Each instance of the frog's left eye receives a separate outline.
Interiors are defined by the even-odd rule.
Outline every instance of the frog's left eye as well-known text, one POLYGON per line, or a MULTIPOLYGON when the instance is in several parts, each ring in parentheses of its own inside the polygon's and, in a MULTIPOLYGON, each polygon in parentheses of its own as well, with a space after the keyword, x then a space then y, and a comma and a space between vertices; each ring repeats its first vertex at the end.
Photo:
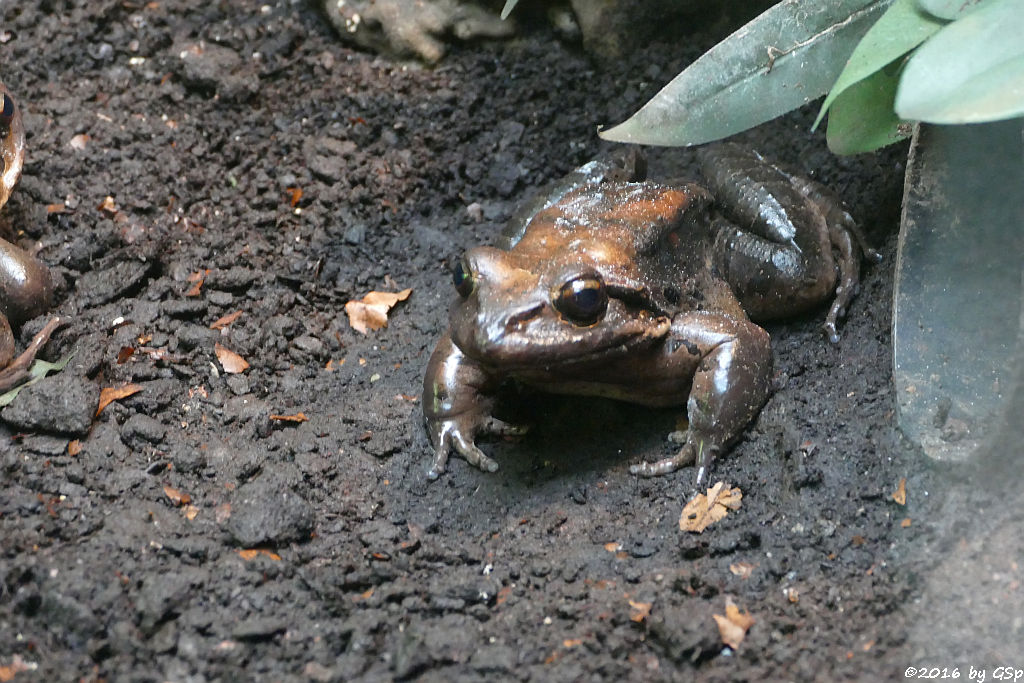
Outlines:
POLYGON ((595 276, 581 276, 567 281, 559 290, 553 302, 556 309, 574 323, 581 326, 590 325, 598 321, 604 314, 607 308, 608 296, 602 281, 595 276))
POLYGON ((475 281, 472 270, 464 257, 453 269, 452 273, 454 286, 461 297, 466 298, 471 294, 475 286, 475 281))

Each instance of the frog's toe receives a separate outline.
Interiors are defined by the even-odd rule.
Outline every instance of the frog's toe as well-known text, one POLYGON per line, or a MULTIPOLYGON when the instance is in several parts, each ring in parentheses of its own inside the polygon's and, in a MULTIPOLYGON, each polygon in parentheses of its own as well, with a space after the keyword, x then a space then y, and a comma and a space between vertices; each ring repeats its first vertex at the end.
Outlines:
POLYGON ((451 430, 442 425, 427 425, 430 432, 431 441, 434 447, 434 455, 430 466, 427 471, 427 478, 432 481, 437 480, 446 470, 447 464, 452 446, 451 430))
POLYGON ((630 473, 636 475, 647 477, 652 477, 664 475, 674 472, 682 467, 694 463, 696 459, 695 451, 690 444, 685 444, 675 456, 654 462, 645 462, 630 466, 630 473))
POLYGON ((493 472, 497 471, 499 467, 498 463, 482 452, 475 444, 472 440, 457 432, 453 435, 454 445, 459 454, 471 464, 486 472, 493 472))

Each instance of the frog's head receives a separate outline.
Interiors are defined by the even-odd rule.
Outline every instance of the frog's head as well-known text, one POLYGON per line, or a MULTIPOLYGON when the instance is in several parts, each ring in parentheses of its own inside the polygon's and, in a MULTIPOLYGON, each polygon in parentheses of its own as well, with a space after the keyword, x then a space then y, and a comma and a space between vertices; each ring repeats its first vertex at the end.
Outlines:
POLYGON ((454 270, 453 278, 458 297, 452 307, 450 325, 452 340, 465 354, 478 362, 505 370, 567 365, 629 354, 664 339, 671 326, 671 306, 664 301, 666 277, 651 254, 662 237, 683 225, 706 198, 698 188, 668 188, 650 183, 607 183, 577 190, 535 216, 520 241, 509 252, 483 246, 468 250, 454 270))

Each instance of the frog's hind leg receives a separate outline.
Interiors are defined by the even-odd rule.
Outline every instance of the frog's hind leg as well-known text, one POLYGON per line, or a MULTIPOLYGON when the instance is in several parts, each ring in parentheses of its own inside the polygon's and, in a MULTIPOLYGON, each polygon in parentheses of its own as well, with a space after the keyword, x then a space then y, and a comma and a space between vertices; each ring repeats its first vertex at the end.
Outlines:
POLYGON ((859 254, 850 238, 859 235, 852 220, 820 185, 782 171, 753 152, 734 145, 723 144, 709 147, 701 151, 702 169, 722 213, 713 222, 715 240, 710 261, 716 272, 730 284, 744 308, 755 321, 784 317, 809 310, 833 297, 833 302, 825 326, 831 341, 838 341, 835 324, 856 292, 859 278, 859 254))
POLYGON ((859 290, 860 278, 860 261, 862 257, 873 263, 881 263, 882 255, 870 246, 862 231, 849 213, 843 209, 841 201, 834 192, 817 182, 780 169, 787 177, 794 188, 812 202, 822 214, 827 224, 831 244, 835 252, 838 271, 838 282, 830 309, 823 326, 832 344, 840 341, 836 326, 838 319, 845 317, 848 306, 859 290))
POLYGON ((721 313, 695 311, 678 315, 672 322, 671 337, 682 342, 671 346, 670 354, 698 354, 700 358, 693 379, 686 405, 689 424, 685 444, 675 456, 651 463, 642 463, 631 467, 631 473, 651 477, 672 472, 695 461, 697 468, 696 482, 699 487, 705 482, 713 459, 741 434, 745 427, 758 413, 768 396, 772 369, 772 358, 769 335, 764 330, 745 318, 721 313))

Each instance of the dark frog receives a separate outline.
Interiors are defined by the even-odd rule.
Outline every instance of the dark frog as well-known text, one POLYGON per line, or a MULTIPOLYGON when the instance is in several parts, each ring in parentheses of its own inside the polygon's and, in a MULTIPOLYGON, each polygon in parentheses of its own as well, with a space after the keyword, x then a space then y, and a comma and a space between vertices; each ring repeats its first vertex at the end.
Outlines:
POLYGON ((498 387, 507 380, 552 393, 609 397, 652 406, 686 405, 689 424, 685 444, 675 457, 633 466, 632 472, 650 477, 696 462, 698 483, 704 480, 709 466, 758 413, 769 393, 772 365, 769 334, 755 323, 800 313, 832 300, 824 327, 831 341, 838 341, 836 325, 858 287, 861 252, 878 257, 865 247, 853 221, 830 192, 816 183, 785 172, 753 152, 731 145, 716 145, 699 152, 706 186, 648 182, 635 154, 618 163, 594 161, 570 175, 509 224, 499 248, 479 247, 468 250, 453 273, 457 297, 451 308, 449 328, 430 357, 424 380, 423 411, 435 455, 428 475, 434 479, 444 470, 452 450, 483 470, 494 471, 498 465, 474 444, 478 434, 520 434, 525 430, 492 417, 498 387))

